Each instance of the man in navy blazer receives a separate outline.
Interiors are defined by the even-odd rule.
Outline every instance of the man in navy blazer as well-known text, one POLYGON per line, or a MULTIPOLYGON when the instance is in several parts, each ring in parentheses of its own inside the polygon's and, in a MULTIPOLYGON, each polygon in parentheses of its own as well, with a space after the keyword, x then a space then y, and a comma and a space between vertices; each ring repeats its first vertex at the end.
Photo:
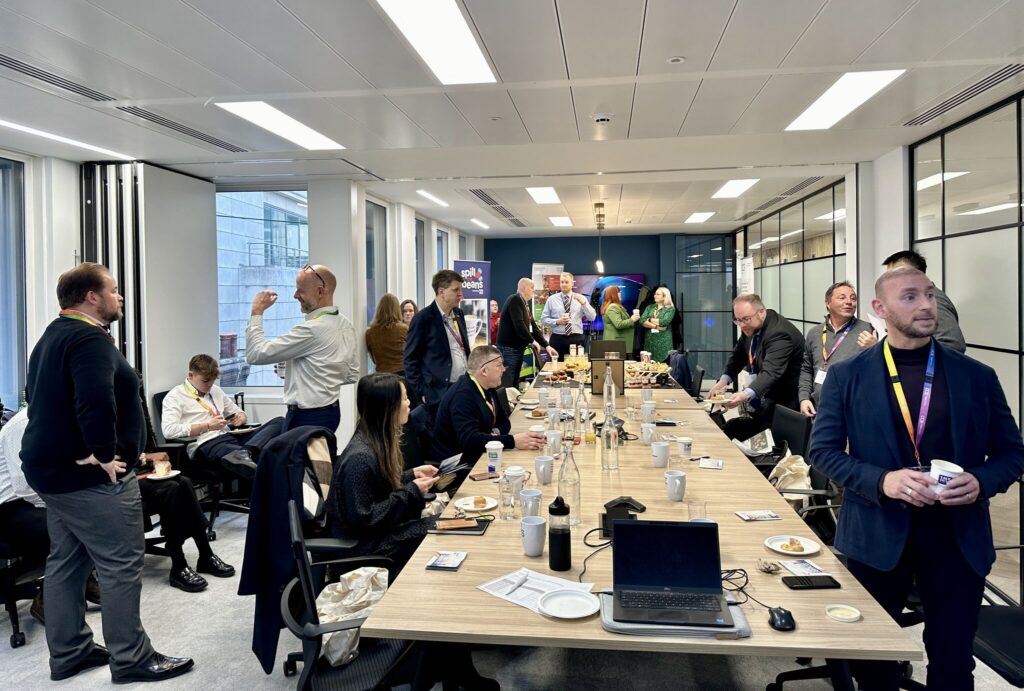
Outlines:
POLYGON ((496 347, 482 345, 473 349, 468 361, 469 369, 445 394, 440 403, 435 420, 431 457, 435 461, 441 461, 461 452, 461 463, 475 463, 484 452, 486 443, 495 440, 502 442, 504 448, 535 450, 542 448, 546 437, 541 433, 527 431, 513 435, 509 433, 511 426, 508 415, 499 400, 498 387, 505 369, 501 352, 496 347))
MULTIPOLYGON (((924 273, 914 268, 900 268, 883 274, 876 283, 873 310, 886 321, 888 339, 851 359, 828 368, 810 444, 810 463, 845 488, 835 546, 848 557, 849 570, 894 618, 901 610, 915 581, 924 606, 928 688, 969 689, 973 687, 973 642, 985 579, 995 558, 989 514, 989 498, 1006 490, 1024 472, 1024 445, 994 370, 939 343, 933 336, 938 321, 934 285, 924 273), (929 474, 916 469, 940 458, 961 466, 965 471, 940 488, 929 474)), ((896 688, 897 663, 870 663, 853 669, 864 688, 896 688)))
POLYGON ((435 292, 435 301, 418 312, 410 323, 406 340, 403 359, 406 385, 413 408, 424 403, 435 408, 450 385, 466 371, 466 362, 470 352, 469 337, 464 315, 458 307, 463 298, 462 287, 463 277, 453 270, 445 269, 433 275, 432 286, 435 292))

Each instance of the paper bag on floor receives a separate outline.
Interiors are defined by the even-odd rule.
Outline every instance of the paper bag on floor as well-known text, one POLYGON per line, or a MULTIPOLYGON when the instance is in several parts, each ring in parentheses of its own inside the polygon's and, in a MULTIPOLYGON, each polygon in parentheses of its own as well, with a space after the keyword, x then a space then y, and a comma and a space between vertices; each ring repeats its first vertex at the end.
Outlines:
MULTIPOLYGON (((383 597, 388 585, 388 573, 386 569, 375 567, 361 567, 342 575, 339 582, 328 584, 316 599, 317 614, 322 624, 331 623, 365 617, 371 613, 373 605, 383 597)), ((342 666, 351 661, 358 653, 359 629, 329 633, 323 639, 323 654, 332 666, 342 666)))

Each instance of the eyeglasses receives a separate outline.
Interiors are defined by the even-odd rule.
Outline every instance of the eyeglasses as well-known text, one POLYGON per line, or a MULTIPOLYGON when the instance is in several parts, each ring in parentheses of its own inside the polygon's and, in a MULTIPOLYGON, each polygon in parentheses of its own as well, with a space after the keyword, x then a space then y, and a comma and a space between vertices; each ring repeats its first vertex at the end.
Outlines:
MULTIPOLYGON (((482 365, 481 364, 481 369, 494 362, 503 360, 503 356, 497 356, 487 361, 482 365)), ((504 367, 503 363, 502 362, 502 367, 504 367)))
POLYGON ((744 326, 749 324, 757 315, 757 312, 756 314, 740 318, 733 319, 733 323, 738 326, 744 326))
POLYGON ((302 269, 302 271, 309 271, 313 273, 320 281, 322 285, 326 288, 326 283, 322 276, 315 270, 311 264, 306 264, 302 269))

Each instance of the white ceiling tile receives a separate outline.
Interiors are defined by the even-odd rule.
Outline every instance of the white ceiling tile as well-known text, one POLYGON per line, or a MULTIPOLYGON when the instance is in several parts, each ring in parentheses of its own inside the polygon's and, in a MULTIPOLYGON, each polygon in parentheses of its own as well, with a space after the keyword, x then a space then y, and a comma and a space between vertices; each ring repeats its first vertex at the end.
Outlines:
POLYGON ((855 2, 831 0, 815 18, 782 63, 785 67, 811 67, 819 65, 843 65, 850 64, 895 21, 918 0, 859 0, 855 2))
POLYGON ((486 144, 493 145, 522 144, 531 141, 521 119, 506 91, 461 91, 448 94, 462 114, 470 123, 483 139, 486 144))
POLYGON ((867 64, 875 63, 906 62, 929 59, 978 22, 980 18, 1001 4, 1006 0, 973 0, 966 2, 959 0, 932 0, 919 3, 908 12, 858 58, 857 62, 867 64))
POLYGON ((363 127, 373 133, 390 147, 401 148, 426 147, 438 146, 436 142, 397 107, 383 96, 362 96, 329 100, 364 126, 363 127))
POLYGON ((600 140, 625 139, 628 132, 634 87, 631 85, 613 85, 601 87, 574 87, 572 90, 581 141, 600 140), (593 115, 597 113, 610 114, 614 116, 611 122, 603 125, 596 125, 593 120, 593 115))
POLYGON ((728 133, 767 81, 766 77, 745 77, 728 79, 707 79, 703 81, 679 133, 683 136, 695 136, 724 134, 728 133))
POLYGON ((629 138, 655 138, 676 136, 685 116, 691 105, 699 85, 698 81, 664 83, 637 83, 629 132, 629 138))
MULTIPOLYGON (((246 2, 244 8, 234 3, 227 3, 222 0, 182 0, 243 42, 266 57, 296 79, 313 90, 350 89, 369 87, 364 79, 292 14, 278 3, 264 0, 246 2)), ((339 10, 338 21, 343 19, 339 10)))
POLYGON ((465 0, 466 7, 498 74, 499 82, 518 82, 560 80, 567 78, 565 61, 554 3, 549 0, 516 0, 512 2, 496 2, 492 0, 465 0))
POLYGON ((810 74, 778 75, 772 77, 732 128, 731 133, 758 133, 781 132, 802 112, 839 78, 841 74, 814 73, 810 74))
POLYGON ((951 60, 1004 55, 1018 55, 1024 44, 1024 2, 1008 2, 987 17, 977 23, 939 52, 935 57, 945 60, 951 60))
POLYGON ((676 0, 648 0, 639 73, 643 75, 697 71, 703 71, 707 69, 733 9, 733 2, 680 2, 676 0), (666 64, 666 58, 682 55, 687 60, 678 66, 666 64))
POLYGON ((717 49, 711 65, 711 70, 735 70, 778 66, 826 0, 774 0, 767 2, 760 0, 740 0, 717 49))
POLYGON ((568 88, 511 89, 510 95, 533 143, 579 141, 576 119, 573 110, 572 94, 568 88))
POLYGON ((405 94, 391 96, 390 100, 432 137, 441 146, 459 146, 483 144, 480 136, 466 120, 445 94, 405 94))
POLYGON ((629 76, 636 74, 641 35, 644 0, 562 0, 557 4, 570 77, 574 79, 596 77, 629 76))

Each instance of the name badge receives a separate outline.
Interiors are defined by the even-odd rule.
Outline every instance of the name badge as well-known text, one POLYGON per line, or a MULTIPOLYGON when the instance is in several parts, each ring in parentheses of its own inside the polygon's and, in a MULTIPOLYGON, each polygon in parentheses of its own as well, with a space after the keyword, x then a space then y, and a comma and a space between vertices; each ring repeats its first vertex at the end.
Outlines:
POLYGON ((657 328, 652 328, 651 331, 652 334, 657 334, 659 333, 659 329, 657 328))
POLYGON ((823 385, 827 375, 827 370, 819 369, 816 373, 815 377, 814 382, 819 385, 823 385))

